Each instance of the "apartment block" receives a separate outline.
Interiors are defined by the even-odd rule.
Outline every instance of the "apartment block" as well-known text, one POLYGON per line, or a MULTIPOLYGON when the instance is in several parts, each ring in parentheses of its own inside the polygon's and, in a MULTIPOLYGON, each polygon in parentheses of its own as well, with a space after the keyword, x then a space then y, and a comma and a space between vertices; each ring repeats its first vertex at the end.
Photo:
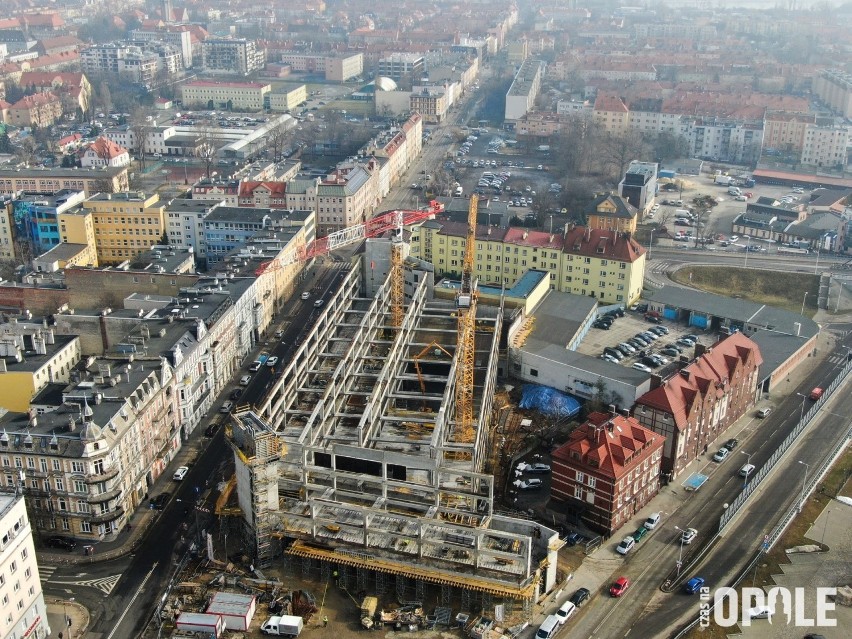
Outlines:
MULTIPOLYGON (((9 412, 0 418, 0 461, 9 471, 20 463, 26 478, 22 489, 36 530, 43 535, 62 535, 90 541, 114 540, 125 527, 133 511, 145 502, 150 484, 160 476, 180 446, 176 407, 177 388, 173 370, 167 362, 150 360, 143 363, 100 359, 95 362, 82 380, 70 384, 51 383, 33 398, 28 412, 9 412)), ((8 487, 19 480, 12 473, 6 473, 5 483, 8 487)))
POLYGON ((306 85, 301 85, 288 91, 277 93, 269 93, 264 96, 265 102, 265 108, 278 112, 290 112, 306 101, 308 97, 306 85))
POLYGON ((394 52, 379 59, 377 76, 389 77, 395 80, 399 80, 406 77, 410 77, 414 79, 420 79, 425 68, 425 59, 421 54, 410 53, 394 52))
MULTIPOLYGON (((79 206, 85 198, 83 191, 63 190, 53 194, 42 194, 24 193, 15 198, 13 205, 13 215, 15 235, 19 242, 26 241, 33 255, 38 255, 59 244, 61 240, 58 218, 64 213, 79 206)), ((27 257, 20 255, 22 261, 27 261, 27 257)))
POLYGON ((792 152, 800 153, 804 145, 806 129, 817 121, 815 114, 779 112, 767 112, 763 125, 764 129, 763 142, 764 150, 775 150, 787 153, 792 152))
POLYGON ((271 92, 271 85, 257 82, 222 82, 199 80, 195 80, 180 86, 183 104, 202 108, 232 110, 259 111, 263 109, 265 104, 265 97, 271 92))
POLYGON ((816 123, 806 128, 801 155, 801 164, 810 166, 844 170, 848 163, 850 137, 849 130, 847 126, 830 123, 823 125, 816 123))
MULTIPOLYGON (((657 163, 632 161, 619 185, 619 195, 627 201, 628 205, 637 211, 646 211, 654 203, 657 192, 657 185, 658 167, 657 163)), ((635 223, 632 229, 624 229, 635 233, 635 223)), ((633 216, 635 220, 637 216, 633 216)))
POLYGON ((640 425, 636 419, 622 415, 592 412, 587 420, 572 432, 567 443, 555 450, 552 456, 552 475, 551 496, 563 504, 569 518, 582 519, 590 528, 608 536, 630 521, 658 492, 660 487, 660 468, 665 437, 640 425))
POLYGON ((5 109, 6 123, 19 127, 46 127, 51 125, 61 117, 63 111, 62 102, 59 96, 50 92, 42 92, 26 96, 5 109))
POLYGON ((414 86, 409 98, 409 107, 412 112, 420 114, 425 122, 433 124, 440 123, 445 117, 450 104, 445 87, 429 86, 414 86))
POLYGON ((33 193, 51 194, 61 190, 81 190, 87 195, 109 189, 118 192, 128 189, 128 176, 127 167, 116 168, 108 167, 101 170, 86 170, 67 168, 37 169, 24 169, 20 170, 0 169, 0 193, 16 193, 22 191, 33 193))
POLYGON ((167 203, 165 211, 169 245, 182 249, 192 250, 198 260, 207 260, 207 246, 204 228, 204 220, 208 214, 224 202, 181 198, 172 200, 167 203))
MULTIPOLYGON (((603 303, 631 304, 639 298, 642 290, 645 267, 645 250, 628 233, 584 227, 567 227, 554 234, 520 228, 497 229, 478 225, 476 232, 476 246, 474 274, 484 284, 511 287, 530 269, 548 270, 551 288, 558 291, 593 297, 603 303)), ((435 267, 436 275, 460 276, 467 232, 467 224, 434 220, 425 222, 411 230, 411 256, 427 261, 435 267)))
POLYGON ((159 201, 159 194, 147 195, 141 192, 124 192, 112 194, 97 194, 87 199, 83 204, 84 208, 91 211, 99 263, 103 265, 118 264, 132 258, 149 249, 153 245, 159 244, 165 230, 165 203, 159 201))
POLYGON ((85 245, 91 248, 89 258, 83 265, 98 267, 98 261, 94 225, 92 212, 81 207, 58 213, 57 218, 61 242, 76 245, 85 245))
POLYGON ((322 236, 348 227, 363 223, 373 215, 379 203, 377 193, 378 181, 376 172, 371 172, 362 166, 358 165, 346 170, 336 170, 316 186, 316 207, 318 235, 322 236))
POLYGON ((12 473, 11 465, 6 465, 6 493, 0 494, 0 568, 0 614, 3 618, 0 633, 4 638, 18 638, 45 639, 51 636, 36 557, 31 526, 24 497, 18 486, 26 481, 26 472, 21 468, 12 473))
POLYGON ((79 337, 74 336, 56 335, 51 328, 46 328, 38 324, 19 323, 15 321, 0 324, 0 407, 11 411, 26 412, 33 397, 50 383, 69 382, 71 371, 80 360, 81 354, 79 337))
POLYGON ((208 38, 201 44, 204 70, 209 73, 216 73, 231 74, 247 76, 263 69, 265 62, 265 51, 257 47, 254 41, 245 39, 219 38, 208 38))
POLYGON ((505 120, 517 121, 534 108, 535 101, 541 87, 544 65, 540 60, 527 59, 521 65, 506 95, 505 114, 505 120))
POLYGON ((193 53, 193 34, 187 29, 168 28, 160 29, 149 29, 143 28, 131 31, 131 36, 134 41, 156 41, 163 42, 175 47, 180 51, 182 67, 187 69, 192 67, 194 62, 193 53))
POLYGON ((310 53, 299 51, 281 51, 280 56, 280 62, 291 67, 292 72, 305 73, 323 73, 326 80, 334 82, 344 82, 362 74, 364 61, 362 53, 333 55, 326 53, 310 53))
POLYGON ((837 114, 845 118, 852 118, 852 75, 839 69, 829 69, 821 72, 813 81, 813 93, 837 114))
MULTIPOLYGON (((93 74, 116 74, 130 82, 146 85, 153 85, 158 69, 164 64, 158 51, 147 48, 146 43, 134 44, 122 42, 95 45, 82 51, 81 56, 81 66, 84 73, 93 74)), ((173 51, 173 55, 179 55, 177 51, 173 51)))
POLYGON ((87 110, 91 101, 92 87, 84 73, 40 71, 26 71, 21 74, 18 84, 27 91, 49 91, 59 95, 65 94, 71 97, 79 108, 83 111, 87 110))

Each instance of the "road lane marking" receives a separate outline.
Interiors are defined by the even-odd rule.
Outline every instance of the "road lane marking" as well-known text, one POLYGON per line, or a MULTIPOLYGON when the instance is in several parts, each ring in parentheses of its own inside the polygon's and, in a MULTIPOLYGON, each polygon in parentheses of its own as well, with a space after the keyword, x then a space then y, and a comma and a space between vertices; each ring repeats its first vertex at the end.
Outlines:
POLYGON ((140 584, 124 611, 116 622, 112 630, 106 639, 112 639, 112 638, 119 627, 130 610, 133 604, 141 593, 144 587, 157 567, 159 562, 155 562, 140 584))

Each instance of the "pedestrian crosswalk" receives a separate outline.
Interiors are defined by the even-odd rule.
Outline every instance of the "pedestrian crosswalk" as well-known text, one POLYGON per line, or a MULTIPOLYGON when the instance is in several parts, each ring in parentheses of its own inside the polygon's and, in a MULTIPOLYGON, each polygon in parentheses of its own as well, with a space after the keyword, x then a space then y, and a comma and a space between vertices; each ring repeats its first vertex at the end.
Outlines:
POLYGON ((43 583, 47 582, 55 571, 57 567, 48 565, 39 565, 39 571, 40 581, 43 583))
POLYGON ((843 354, 839 354, 833 355, 828 358, 828 362, 835 365, 840 364, 845 364, 847 361, 847 356, 844 352, 843 354))
POLYGON ((653 261, 651 269, 652 273, 663 274, 667 272, 672 263, 669 261, 653 261))

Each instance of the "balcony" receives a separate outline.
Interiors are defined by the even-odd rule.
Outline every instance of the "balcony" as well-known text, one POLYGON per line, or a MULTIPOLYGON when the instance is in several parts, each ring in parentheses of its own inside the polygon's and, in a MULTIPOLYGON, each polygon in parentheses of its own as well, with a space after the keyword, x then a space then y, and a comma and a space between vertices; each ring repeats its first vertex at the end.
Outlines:
POLYGON ((92 484, 110 480, 116 477, 120 472, 119 464, 114 464, 112 467, 104 469, 103 473, 88 475, 85 479, 86 484, 92 484))
POLYGON ((115 520, 121 517, 124 513, 124 507, 119 507, 114 510, 109 512, 103 513, 90 517, 88 521, 92 524, 104 524, 115 520))
POLYGON ((103 503, 119 497, 120 497, 123 491, 119 488, 99 494, 95 495, 89 495, 87 500, 89 504, 94 504, 103 503))

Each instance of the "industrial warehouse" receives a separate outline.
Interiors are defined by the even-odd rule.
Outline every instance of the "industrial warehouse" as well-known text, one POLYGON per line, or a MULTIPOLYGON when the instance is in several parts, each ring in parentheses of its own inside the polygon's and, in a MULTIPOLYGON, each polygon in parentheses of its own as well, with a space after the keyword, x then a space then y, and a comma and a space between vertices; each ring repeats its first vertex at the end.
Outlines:
MULTIPOLYGON (((417 260, 408 260, 398 233, 388 245, 390 274, 372 297, 364 296, 364 263, 354 265, 260 405, 235 411, 227 433, 236 458, 236 492, 247 548, 253 548, 256 566, 267 566, 277 559, 300 563, 305 574, 316 570, 357 591, 393 592, 402 600, 421 599, 427 583, 440 588, 442 606, 460 596, 463 609, 504 601, 528 619, 535 599, 556 585, 556 554, 563 543, 556 532, 534 521, 503 515, 496 510, 495 478, 484 469, 488 452, 497 445, 492 434, 495 384, 504 306, 476 306, 476 282, 471 280, 472 251, 467 252, 461 287, 454 302, 430 299, 428 279, 412 271, 417 260)), ((474 196, 470 209, 474 221, 477 203, 474 196)))

